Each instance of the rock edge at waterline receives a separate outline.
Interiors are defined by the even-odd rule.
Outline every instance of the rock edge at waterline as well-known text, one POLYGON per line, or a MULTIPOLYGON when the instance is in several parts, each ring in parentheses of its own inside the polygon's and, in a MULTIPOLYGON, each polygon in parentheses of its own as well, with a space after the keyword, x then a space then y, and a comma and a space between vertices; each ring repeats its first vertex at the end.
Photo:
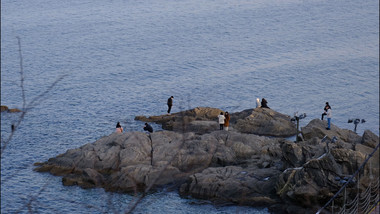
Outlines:
POLYGON ((6 112, 13 113, 22 112, 22 111, 16 108, 14 108, 10 109, 8 106, 2 105, 0 106, 1 112, 6 112))

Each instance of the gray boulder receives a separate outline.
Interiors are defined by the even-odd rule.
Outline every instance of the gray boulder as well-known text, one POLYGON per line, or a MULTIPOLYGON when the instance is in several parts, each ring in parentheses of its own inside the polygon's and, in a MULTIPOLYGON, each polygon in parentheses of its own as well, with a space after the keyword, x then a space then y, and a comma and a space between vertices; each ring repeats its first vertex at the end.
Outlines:
POLYGON ((200 173, 196 173, 190 176, 187 182, 180 187, 180 194, 213 201, 219 203, 227 204, 230 203, 235 203, 243 205, 259 206, 263 206, 271 204, 278 203, 275 196, 275 185, 280 171, 278 170, 267 168, 262 169, 252 168, 244 168, 237 166, 228 166, 224 167, 216 167, 218 168, 211 167, 206 169, 200 173))
MULTIPOLYGON (((236 130, 243 133, 247 133, 260 135, 282 137, 287 137, 291 136, 296 135, 297 131, 295 123, 291 122, 291 117, 287 115, 282 114, 271 109, 265 108, 255 108, 247 115, 250 111, 245 111, 241 114, 242 118, 237 119, 235 124, 232 125, 236 130)), ((232 118, 235 115, 231 115, 232 118)))
POLYGON ((361 142, 361 137, 354 132, 350 130, 346 129, 341 129, 333 124, 331 124, 331 129, 329 130, 326 129, 327 125, 327 121, 323 121, 319 119, 312 119, 314 120, 310 121, 308 125, 304 127, 301 127, 301 132, 304 139, 304 140, 308 140, 316 137, 322 139, 326 135, 328 139, 332 139, 335 136, 340 140, 350 144, 354 145, 361 142))
POLYGON ((363 134, 361 143, 364 145, 368 146, 372 148, 375 148, 379 143, 379 136, 375 135, 374 133, 369 130, 365 130, 363 134))

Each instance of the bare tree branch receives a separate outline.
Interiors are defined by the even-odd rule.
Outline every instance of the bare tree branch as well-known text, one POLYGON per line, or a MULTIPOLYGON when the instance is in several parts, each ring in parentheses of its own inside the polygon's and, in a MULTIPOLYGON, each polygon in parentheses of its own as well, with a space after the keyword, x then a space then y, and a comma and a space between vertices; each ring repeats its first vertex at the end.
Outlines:
POLYGON ((18 37, 16 37, 18 41, 19 53, 19 57, 20 63, 19 61, 20 67, 20 76, 21 86, 20 84, 22 95, 23 105, 22 109, 24 110, 22 111, 25 111, 26 103, 25 93, 24 86, 24 77, 23 64, 23 60, 21 48, 21 41, 20 37, 16 36, 18 37))
POLYGON ((11 133, 5 141, 2 137, 1 140, 1 147, 0 158, 1 158, 4 151, 7 147, 13 137, 15 132, 20 125, 24 118, 27 112, 29 111, 39 104, 39 102, 65 77, 68 75, 63 75, 61 76, 57 79, 43 92, 33 99, 32 100, 28 105, 26 102, 26 98, 25 94, 24 81, 23 61, 21 43, 21 39, 18 37, 16 37, 18 41, 19 51, 20 63, 20 77, 21 83, 20 87, 22 92, 23 106, 21 114, 15 124, 12 124, 11 133))

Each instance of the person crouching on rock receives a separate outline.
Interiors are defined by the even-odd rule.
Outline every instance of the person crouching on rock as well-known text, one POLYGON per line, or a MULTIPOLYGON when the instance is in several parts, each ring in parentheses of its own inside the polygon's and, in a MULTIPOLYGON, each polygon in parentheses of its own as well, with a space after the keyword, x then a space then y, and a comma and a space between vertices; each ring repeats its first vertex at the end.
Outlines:
POLYGON ((153 131, 152 125, 151 127, 148 123, 147 123, 145 123, 145 125, 143 129, 146 131, 150 132, 151 134, 153 131))
POLYGON ((224 128, 227 132, 229 127, 230 116, 228 112, 226 110, 224 117, 225 115, 224 124, 224 128))
POLYGON ((116 131, 114 132, 121 133, 123 132, 123 128, 121 126, 119 121, 116 126, 116 131))
POLYGON ((223 130, 224 125, 225 121, 225 117, 223 113, 222 111, 218 117, 220 128, 220 130, 223 130))

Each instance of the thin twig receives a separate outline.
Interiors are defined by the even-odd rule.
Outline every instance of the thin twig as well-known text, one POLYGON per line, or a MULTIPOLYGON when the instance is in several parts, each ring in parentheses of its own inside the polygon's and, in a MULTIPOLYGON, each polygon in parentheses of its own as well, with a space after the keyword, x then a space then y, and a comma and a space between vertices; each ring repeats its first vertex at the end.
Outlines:
POLYGON ((24 110, 22 111, 25 111, 26 103, 25 93, 24 86, 24 79, 23 62, 23 58, 21 48, 21 41, 20 37, 16 36, 18 37, 16 37, 18 41, 19 54, 20 64, 19 62, 20 66, 20 78, 21 86, 20 84, 22 95, 23 105, 22 109, 24 110))
POLYGON ((32 100, 29 104, 26 104, 25 90, 24 85, 24 80, 23 61, 21 43, 21 39, 18 37, 16 37, 18 41, 19 50, 20 64, 20 75, 21 85, 20 85, 22 93, 23 105, 22 111, 21 114, 15 124, 12 124, 12 126, 11 133, 5 141, 2 137, 1 140, 1 144, 2 144, 1 148, 0 157, 2 157, 2 155, 5 150, 13 137, 15 132, 20 125, 24 118, 27 112, 34 108, 38 104, 37 102, 41 101, 63 78, 67 76, 68 75, 63 75, 57 79, 43 92, 33 99, 32 100))

